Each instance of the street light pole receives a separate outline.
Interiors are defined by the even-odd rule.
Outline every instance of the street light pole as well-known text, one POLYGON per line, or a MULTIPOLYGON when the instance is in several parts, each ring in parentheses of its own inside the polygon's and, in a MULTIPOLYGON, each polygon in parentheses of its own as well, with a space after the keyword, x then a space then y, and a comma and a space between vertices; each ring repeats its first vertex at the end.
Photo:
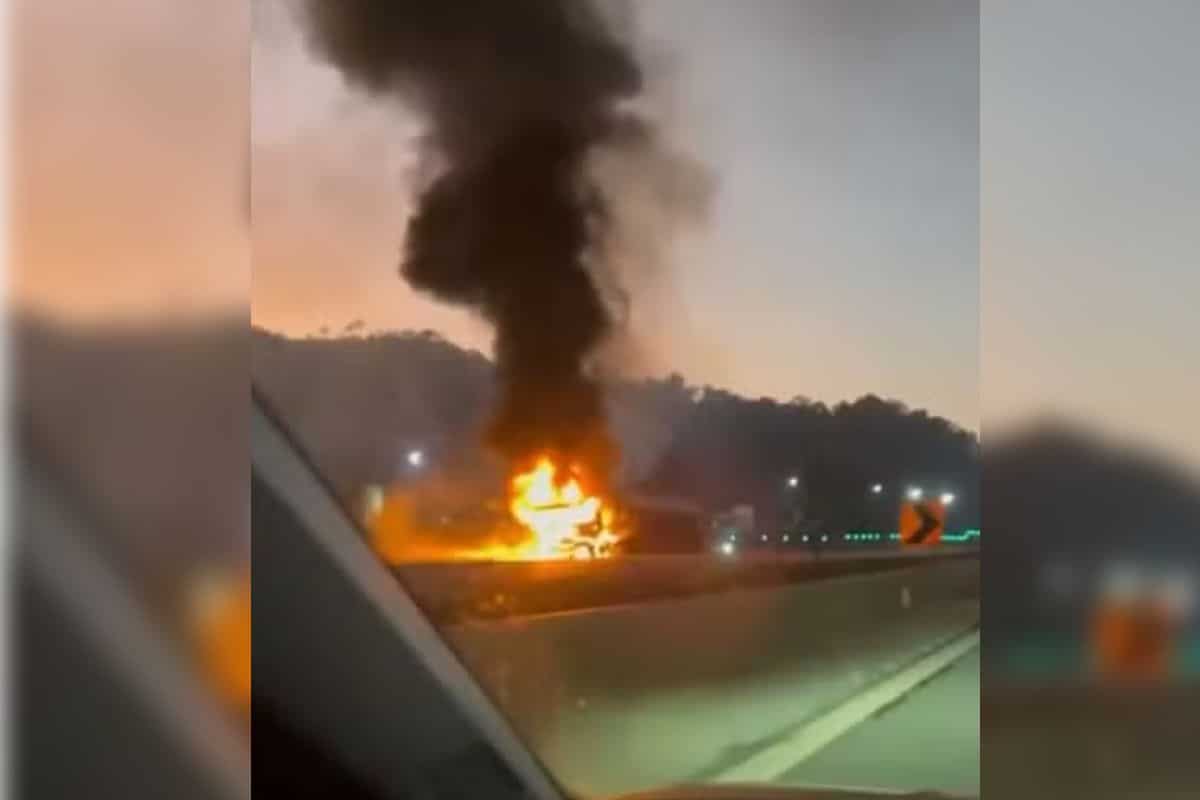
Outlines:
POLYGON ((807 489, 803 476, 803 468, 799 467, 785 479, 785 504, 788 511, 787 522, 784 526, 785 532, 798 533, 805 516, 807 501, 807 489))

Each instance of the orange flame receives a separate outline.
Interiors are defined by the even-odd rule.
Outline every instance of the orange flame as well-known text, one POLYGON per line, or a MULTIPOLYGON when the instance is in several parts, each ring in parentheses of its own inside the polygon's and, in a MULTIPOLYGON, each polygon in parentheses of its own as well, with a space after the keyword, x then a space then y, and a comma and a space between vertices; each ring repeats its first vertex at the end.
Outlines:
POLYGON ((219 698, 238 712, 249 713, 251 697, 251 586, 249 574, 200 573, 189 586, 188 611, 189 632, 202 677, 219 698))
POLYGON ((510 481, 508 507, 513 524, 497 524, 490 532, 467 522, 468 527, 439 526, 431 527, 418 520, 412 499, 397 489, 384 496, 381 489, 370 487, 361 514, 372 547, 389 565, 409 562, 455 560, 521 561, 606 558, 612 556, 622 536, 616 532, 614 511, 598 496, 589 494, 574 474, 562 479, 552 459, 542 457, 530 471, 515 475, 510 481))
POLYGON ((512 481, 511 515, 532 534, 532 540, 525 546, 518 548, 520 559, 541 560, 570 558, 585 559, 610 557, 619 538, 612 530, 613 513, 598 497, 587 495, 576 478, 572 477, 561 483, 557 480, 557 469, 549 458, 541 458, 532 470, 516 475, 512 481))

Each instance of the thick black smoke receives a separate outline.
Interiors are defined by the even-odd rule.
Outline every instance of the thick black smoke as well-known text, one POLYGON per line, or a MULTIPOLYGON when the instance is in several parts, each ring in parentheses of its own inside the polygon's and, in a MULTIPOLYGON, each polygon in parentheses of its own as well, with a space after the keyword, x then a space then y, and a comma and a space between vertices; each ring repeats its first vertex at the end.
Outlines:
POLYGON ((614 325, 613 275, 606 275, 598 250, 611 220, 604 196, 586 170, 587 157, 601 148, 644 148, 653 138, 651 127, 621 104, 641 92, 642 74, 630 49, 590 3, 567 0, 306 0, 309 31, 316 49, 342 71, 349 81, 378 95, 393 96, 429 114, 430 141, 440 165, 438 176, 419 198, 418 209, 409 224, 400 272, 412 285, 449 302, 474 308, 493 324, 501 392, 490 439, 506 457, 518 463, 544 451, 583 461, 605 475, 615 459, 598 384, 589 369, 589 359, 614 325))

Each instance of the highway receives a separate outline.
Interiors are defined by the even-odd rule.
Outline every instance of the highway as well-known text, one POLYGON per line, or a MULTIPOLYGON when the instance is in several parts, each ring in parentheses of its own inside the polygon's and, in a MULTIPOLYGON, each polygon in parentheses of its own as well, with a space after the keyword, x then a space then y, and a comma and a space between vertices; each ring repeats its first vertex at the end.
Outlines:
POLYGON ((776 781, 782 784, 801 786, 836 785, 913 791, 930 789, 976 797, 980 791, 980 655, 977 647, 933 679, 857 726, 791 769, 776 781))
POLYGON ((546 773, 574 797, 604 797, 686 783, 731 781, 745 774, 767 783, 791 774, 823 748, 794 749, 792 739, 852 719, 822 745, 834 747, 860 723, 937 674, 924 668, 979 634, 979 562, 977 556, 844 560, 790 561, 774 566, 766 559, 616 559, 613 563, 453 566, 388 570, 283 435, 256 415, 254 449, 254 557, 272 568, 255 576, 254 694, 298 739, 331 755, 341 772, 396 795, 409 793, 414 774, 431 785, 461 775, 464 758, 482 775, 519 774, 524 785, 543 787, 536 796, 553 797, 546 773), (516 587, 528 605, 504 603, 496 615, 472 614, 489 592, 516 587), (919 678, 895 690, 915 669, 919 678))
MULTIPOLYGON (((602 797, 691 782, 776 782, 790 775, 806 778, 789 738, 799 735, 807 742, 813 725, 825 729, 831 713, 841 725, 850 707, 853 722, 827 741, 827 754, 800 747, 819 766, 832 758, 822 775, 839 785, 893 779, 885 770, 870 774, 861 761, 841 762, 842 742, 878 726, 870 715, 904 696, 917 703, 905 714, 920 718, 930 706, 936 730, 945 716, 978 736, 978 663, 973 688, 956 679, 972 675, 971 661, 956 665, 978 633, 977 563, 949 561, 781 587, 733 591, 660 602, 476 622, 446 629, 456 650, 553 774, 577 796, 602 797), (958 709, 953 698, 961 693, 970 698, 958 709), (911 674, 916 677, 895 686, 892 680, 911 674)), ((933 788, 953 789, 978 778, 977 762, 960 762, 961 774, 940 775, 942 753, 888 746, 888 751, 913 757, 913 780, 931 777, 933 788)))
MULTIPOLYGON (((460 774, 462 757, 483 772, 518 771, 526 784, 547 787, 547 772, 573 797, 605 797, 687 783, 725 781, 759 769, 762 753, 824 721, 833 709, 855 708, 855 724, 867 721, 858 701, 870 698, 873 712, 906 692, 877 691, 922 667, 963 640, 979 634, 979 560, 975 556, 795 561, 751 558, 615 559, 612 564, 454 565, 389 570, 350 524, 346 515, 277 430, 264 423, 255 427, 254 558, 273 567, 255 578, 254 688, 256 703, 265 704, 302 740, 335 756, 346 774, 401 795, 417 769, 436 782, 460 774), (475 603, 495 591, 520 593, 518 608, 504 602, 496 615, 477 615, 475 603)), ((806 760, 803 755, 754 773, 760 782, 776 781, 806 760)))

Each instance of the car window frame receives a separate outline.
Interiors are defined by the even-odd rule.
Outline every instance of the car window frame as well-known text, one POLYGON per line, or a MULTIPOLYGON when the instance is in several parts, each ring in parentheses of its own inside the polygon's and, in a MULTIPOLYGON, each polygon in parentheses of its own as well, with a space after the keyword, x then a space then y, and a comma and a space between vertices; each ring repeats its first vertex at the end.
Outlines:
MULTIPOLYGON (((286 427, 257 389, 252 387, 251 434, 251 473, 292 512, 300 529, 385 622, 390 632, 408 645, 453 706, 486 744, 490 745, 533 799, 542 800, 565 800, 565 794, 457 656, 402 583, 369 548, 360 529, 286 427)), ((406 718, 404 707, 390 709, 398 725, 406 718)))

